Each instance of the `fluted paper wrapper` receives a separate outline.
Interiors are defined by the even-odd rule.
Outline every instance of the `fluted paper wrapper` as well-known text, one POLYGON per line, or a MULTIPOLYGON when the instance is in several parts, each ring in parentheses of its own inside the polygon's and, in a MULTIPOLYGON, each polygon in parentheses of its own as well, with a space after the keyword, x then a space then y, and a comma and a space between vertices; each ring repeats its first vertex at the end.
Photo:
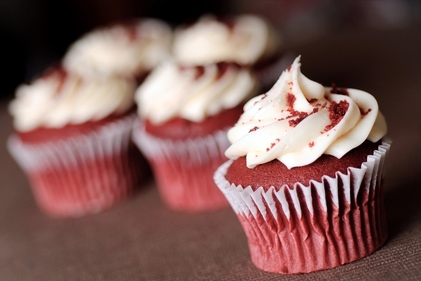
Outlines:
POLYGON ((173 210, 190 212, 209 211, 216 210, 222 208, 229 207, 227 200, 218 188, 213 180, 213 174, 218 167, 227 160, 224 154, 229 145, 226 135, 226 130, 217 131, 213 134, 204 137, 192 138, 184 140, 180 140, 160 139, 145 132, 143 125, 140 121, 135 123, 133 133, 133 139, 143 153, 148 159, 152 167, 159 192, 162 199, 166 206, 173 210))
POLYGON ((76 217, 96 213, 108 208, 129 196, 142 177, 142 169, 143 165, 140 153, 131 141, 131 130, 135 116, 128 116, 105 126, 96 132, 59 141, 40 144, 25 144, 15 134, 8 139, 8 148, 12 155, 27 175, 37 202, 40 208, 49 215, 57 217, 76 217))
POLYGON ((225 162, 216 172, 214 178, 218 186, 227 198, 238 217, 246 234, 252 261, 256 267, 266 271, 280 273, 304 273, 331 268, 360 259, 370 254, 383 245, 387 237, 387 231, 383 199, 383 165, 391 143, 386 139, 373 154, 367 157, 367 161, 362 164, 361 168, 348 168, 346 175, 337 171, 335 177, 324 176, 321 182, 313 181, 307 186, 297 183, 292 187, 287 186, 266 188, 260 187, 254 190, 250 186, 246 187, 238 186, 229 183, 225 178, 226 171, 231 164, 232 160, 225 162))

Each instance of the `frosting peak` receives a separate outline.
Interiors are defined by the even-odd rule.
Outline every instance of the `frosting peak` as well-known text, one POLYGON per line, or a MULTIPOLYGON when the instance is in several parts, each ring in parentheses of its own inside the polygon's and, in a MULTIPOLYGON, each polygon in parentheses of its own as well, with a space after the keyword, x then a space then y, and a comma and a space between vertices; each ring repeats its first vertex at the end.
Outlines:
POLYGON ((226 156, 233 159, 246 155, 247 163, 249 169, 277 158, 289 168, 306 165, 313 162, 323 154, 328 154, 340 158, 346 153, 366 140, 376 142, 386 134, 387 128, 385 120, 378 108, 378 104, 374 97, 367 93, 359 90, 333 87, 324 87, 320 84, 310 80, 301 73, 300 57, 297 57, 291 66, 285 70, 272 88, 265 94, 256 97, 247 102, 244 108, 244 112, 235 126, 228 131, 228 138, 232 144, 226 151, 226 156))

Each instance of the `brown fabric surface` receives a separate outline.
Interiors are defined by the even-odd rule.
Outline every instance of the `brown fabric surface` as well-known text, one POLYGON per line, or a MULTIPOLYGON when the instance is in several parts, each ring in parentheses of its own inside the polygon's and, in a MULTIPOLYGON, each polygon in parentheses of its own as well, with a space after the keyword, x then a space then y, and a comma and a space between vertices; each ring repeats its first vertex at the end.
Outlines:
POLYGON ((6 151, 5 142, 12 129, 11 119, 6 112, 7 101, 0 102, 0 280, 56 280, 262 280, 421 280, 421 149, 421 120, 420 116, 421 92, 421 30, 409 30, 353 32, 330 35, 294 48, 294 53, 302 55, 302 71, 310 79, 328 84, 334 82, 341 87, 351 87, 368 91, 376 97, 389 125, 389 136, 393 141, 386 168, 386 208, 388 216, 389 238, 386 244, 375 253, 359 261, 330 270, 300 275, 280 275, 263 272, 255 268, 250 261, 245 235, 233 211, 229 209, 211 213, 195 214, 186 214, 171 212, 162 205, 152 180, 134 198, 100 214, 78 219, 58 220, 47 218, 36 207, 27 181, 22 172, 6 151))

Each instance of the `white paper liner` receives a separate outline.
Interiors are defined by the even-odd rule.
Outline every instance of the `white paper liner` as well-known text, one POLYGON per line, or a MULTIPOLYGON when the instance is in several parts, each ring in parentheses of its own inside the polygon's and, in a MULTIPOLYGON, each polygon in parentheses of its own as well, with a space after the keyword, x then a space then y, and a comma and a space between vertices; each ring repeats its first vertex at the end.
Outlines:
POLYGON ((170 159, 175 157, 183 161, 189 160, 192 163, 199 165, 205 164, 210 161, 215 156, 221 157, 225 158, 224 152, 230 144, 227 138, 227 129, 223 130, 219 130, 212 134, 203 137, 191 138, 183 140, 174 140, 157 138, 145 132, 144 125, 140 123, 142 121, 138 120, 134 124, 133 135, 133 139, 143 153, 148 158, 163 158, 170 159))
POLYGON ((160 139, 151 135, 146 132, 142 121, 138 120, 134 125, 133 136, 134 141, 143 153, 149 160, 152 166, 157 184, 162 199, 169 208, 174 210, 191 212, 208 211, 229 207, 229 203, 213 181, 213 172, 227 159, 223 152, 229 147, 229 142, 226 135, 226 130, 219 130, 212 134, 203 137, 191 138, 183 140, 160 139))
POLYGON ((225 177, 228 168, 233 161, 228 161, 218 168, 214 176, 214 180, 226 197, 239 218, 247 237, 252 262, 259 268, 266 271, 280 273, 303 273, 331 268, 357 260, 370 254, 383 245, 387 237, 387 229, 383 202, 382 185, 383 168, 385 159, 390 147, 391 140, 384 140, 377 150, 367 157, 367 161, 361 164, 361 168, 349 168, 346 174, 337 172, 335 177, 323 177, 321 182, 313 181, 307 186, 297 183, 292 187, 284 186, 276 188, 272 186, 265 191, 263 187, 257 188, 254 192, 250 186, 245 188, 228 183, 225 177))
POLYGON ((78 165, 82 161, 92 159, 113 153, 118 153, 127 149, 130 142, 132 125, 136 115, 130 115, 130 116, 107 125, 97 131, 88 134, 62 140, 37 144, 25 144, 15 135, 10 136, 7 143, 8 149, 23 170, 28 171, 32 171, 35 169, 42 169, 47 166, 62 166, 70 167, 78 165))
POLYGON ((300 218, 303 211, 302 208, 307 208, 312 215, 313 213, 314 200, 319 199, 324 211, 327 211, 325 188, 325 181, 329 183, 331 196, 335 205, 339 208, 339 201, 338 186, 342 184, 345 191, 345 197, 348 203, 351 203, 351 193, 356 198, 361 190, 361 186, 374 189, 382 181, 384 161, 392 142, 386 138, 376 151, 367 157, 367 161, 362 164, 361 168, 348 168, 347 174, 337 172, 335 177, 323 176, 321 182, 311 180, 308 186, 298 183, 294 184, 293 188, 289 188, 285 185, 280 188, 271 187, 266 190, 262 187, 258 187, 254 192, 250 186, 246 187, 239 185, 230 184, 225 178, 226 173, 233 160, 228 161, 219 167, 215 173, 214 178, 216 184, 224 194, 235 212, 246 216, 250 214, 256 218, 259 212, 265 219, 270 212, 275 219, 279 215, 276 208, 276 204, 281 204, 284 213, 289 220, 292 211, 297 213, 300 218), (306 206, 301 206, 297 194, 299 189, 305 197, 306 206), (313 199, 310 190, 310 186, 315 187, 319 196, 313 199), (293 206, 289 205, 285 197, 285 193, 289 193, 293 201, 293 206), (371 184, 367 183, 371 180, 371 184))
POLYGON ((80 216, 90 213, 96 213, 127 196, 138 182, 141 176, 135 173, 136 167, 132 167, 133 164, 140 164, 140 158, 129 158, 128 152, 130 148, 135 149, 131 143, 131 131, 136 115, 133 114, 107 125, 92 133, 57 141, 38 144, 24 144, 17 135, 10 136, 7 143, 10 153, 29 177, 37 201, 43 210, 55 216, 80 216), (106 158, 111 158, 112 162, 102 162, 106 158), (96 166, 91 163, 97 163, 103 166, 96 166))

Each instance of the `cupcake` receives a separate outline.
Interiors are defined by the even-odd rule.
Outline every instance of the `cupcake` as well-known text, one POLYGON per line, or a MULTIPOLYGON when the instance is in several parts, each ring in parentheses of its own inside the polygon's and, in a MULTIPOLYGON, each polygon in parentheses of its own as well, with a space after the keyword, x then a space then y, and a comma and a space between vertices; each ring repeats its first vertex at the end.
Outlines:
POLYGON ((374 96, 359 90, 334 87, 325 87, 305 77, 300 70, 300 56, 282 74, 273 87, 266 93, 249 100, 244 107, 244 112, 234 127, 227 132, 231 145, 224 154, 231 159, 219 167, 214 176, 215 182, 227 198, 240 221, 247 237, 251 258, 255 266, 265 271, 280 273, 304 273, 331 268, 360 259, 370 254, 383 245, 387 237, 383 199, 383 166, 391 141, 385 138, 387 127, 374 96))
POLYGON ((254 15, 238 15, 222 19, 218 19, 211 15, 205 15, 192 24, 188 25, 183 25, 177 28, 174 33, 174 41, 172 49, 172 53, 174 57, 179 63, 193 65, 220 62, 235 62, 241 65, 252 67, 262 85, 272 84, 278 77, 279 72, 283 70, 290 62, 286 65, 286 60, 282 55, 283 49, 281 35, 269 22, 262 18, 254 15))
POLYGON ((255 94, 257 85, 256 80, 250 70, 233 63, 225 63, 211 64, 204 66, 180 66, 171 60, 155 69, 138 89, 135 95, 135 99, 138 106, 139 120, 135 123, 133 135, 135 142, 151 164, 160 194, 165 204, 172 210, 192 212, 214 210, 229 206, 227 201, 213 181, 213 174, 216 168, 228 159, 223 154, 229 143, 226 136, 227 129, 235 124, 242 112, 242 107, 245 101, 255 94))
POLYGON ((68 72, 61 67, 53 67, 31 83, 19 86, 16 91, 16 97, 10 104, 10 112, 13 117, 15 132, 9 139, 8 144, 9 150, 28 177, 38 205, 46 214, 57 217, 75 217, 99 212, 128 197, 133 191, 142 176, 141 164, 138 150, 131 141, 131 130, 136 114, 133 98, 136 85, 134 80, 111 76, 94 79, 85 79, 74 73, 68 72))
POLYGON ((140 83, 147 74, 169 54, 170 46, 172 38, 172 31, 169 25, 162 21, 157 19, 138 19, 130 21, 98 28, 84 35, 71 45, 64 57, 63 61, 66 68, 83 76, 102 75, 114 75, 135 77, 140 83))

